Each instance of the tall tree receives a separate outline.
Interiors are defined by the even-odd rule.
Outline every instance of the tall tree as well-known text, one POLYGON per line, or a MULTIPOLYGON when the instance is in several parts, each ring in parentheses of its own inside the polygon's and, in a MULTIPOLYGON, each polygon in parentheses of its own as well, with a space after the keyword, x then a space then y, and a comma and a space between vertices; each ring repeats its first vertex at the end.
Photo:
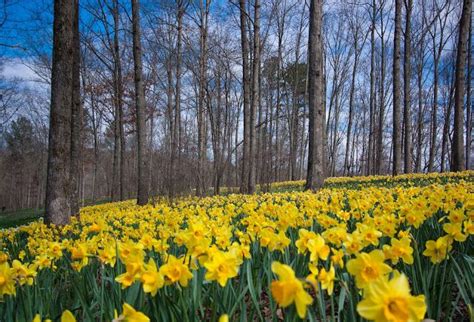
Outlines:
POLYGON ((115 136, 119 138, 114 141, 116 145, 119 141, 119 146, 114 150, 119 150, 120 154, 119 165, 119 179, 117 183, 119 186, 120 200, 125 200, 125 140, 123 118, 123 112, 124 108, 123 99, 123 89, 122 68, 119 38, 119 30, 120 26, 119 15, 119 4, 118 0, 113 0, 113 7, 114 34, 113 43, 113 49, 114 65, 113 69, 114 79, 114 92, 116 108, 115 113, 115 131, 116 129, 115 136))
POLYGON ((370 29, 371 37, 370 72, 370 76, 369 119, 369 132, 367 161, 367 165, 366 176, 374 173, 376 159, 375 158, 376 153, 375 126, 375 109, 376 105, 375 88, 375 39, 376 17, 377 11, 376 4, 376 0, 373 0, 371 4, 371 25, 370 29))
POLYGON ((463 134, 463 111, 464 103, 465 81, 465 71, 467 52, 468 37, 471 18, 472 0, 464 0, 459 27, 457 53, 455 75, 455 88, 454 111, 454 128, 452 150, 452 163, 451 165, 452 171, 461 171, 465 169, 463 134))
POLYGON ((310 7, 309 35, 308 40, 308 100, 309 116, 309 144, 307 174, 305 189, 312 190, 321 188, 324 182, 325 171, 324 134, 323 88, 323 48, 321 31, 322 27, 322 0, 311 0, 310 7))
POLYGON ((207 77, 206 79, 207 55, 208 18, 209 16, 210 7, 212 0, 200 0, 199 5, 200 12, 199 27, 200 36, 199 75, 198 109, 198 116, 197 120, 198 130, 198 180, 196 192, 197 195, 202 195, 205 191, 205 179, 204 166, 206 159, 206 137, 205 114, 205 96, 207 77))
POLYGON ((403 115, 404 133, 404 173, 410 173, 413 171, 412 160, 412 132, 411 109, 410 105, 411 103, 411 35, 411 16, 413 4, 413 0, 404 0, 406 9, 404 45, 404 111, 403 115))
POLYGON ((142 53, 140 35, 140 15, 139 11, 140 7, 139 0, 132 0, 132 23, 133 45, 134 74, 135 92, 136 124, 137 137, 138 157, 137 168, 138 166, 138 180, 137 203, 140 205, 144 205, 148 203, 148 191, 149 187, 148 182, 148 176, 146 172, 148 168, 147 163, 148 161, 146 149, 147 140, 146 135, 146 106, 143 79, 142 64, 142 53))
POLYGON ((401 157, 401 146, 400 101, 400 55, 401 21, 402 0, 395 0, 395 23, 394 46, 393 69, 393 143, 393 176, 401 173, 402 166, 401 157))
POLYGON ((252 82, 252 96, 250 109, 249 128, 250 126, 249 133, 250 146, 249 153, 249 171, 248 187, 247 192, 251 194, 255 192, 256 182, 256 162, 257 148, 256 131, 255 127, 257 111, 259 104, 259 90, 260 82, 259 84, 260 64, 260 0, 255 0, 254 6, 253 33, 253 59, 252 82))
POLYGON ((466 169, 470 169, 470 161, 472 138, 472 129, 473 125, 472 120, 473 120, 472 109, 471 93, 472 89, 472 70, 473 68, 472 61, 472 15, 471 13, 471 21, 469 31, 468 52, 467 65, 468 63, 467 70, 468 70, 467 77, 467 94, 466 105, 467 103, 466 110, 466 169))
POLYGON ((74 13, 73 36, 73 78, 71 120, 71 152, 70 156, 71 160, 70 167, 70 184, 71 194, 70 198, 71 202, 71 215, 75 215, 79 214, 79 200, 81 165, 81 150, 82 144, 81 140, 82 120, 81 88, 80 83, 81 57, 79 23, 79 0, 74 0, 74 13))
POLYGON ((73 97, 73 68, 75 47, 74 42, 74 32, 75 0, 57 0, 54 2, 53 47, 51 89, 50 119, 47 176, 45 207, 45 222, 59 225, 66 224, 70 221, 71 208, 70 189, 71 120, 73 97))
POLYGON ((239 0, 240 16, 241 40, 242 65, 243 81, 242 80, 243 92, 244 130, 243 145, 243 152, 241 172, 241 179, 240 192, 245 194, 248 190, 250 152, 250 72, 249 57, 250 47, 247 32, 247 24, 248 20, 246 8, 247 4, 247 0, 239 0))

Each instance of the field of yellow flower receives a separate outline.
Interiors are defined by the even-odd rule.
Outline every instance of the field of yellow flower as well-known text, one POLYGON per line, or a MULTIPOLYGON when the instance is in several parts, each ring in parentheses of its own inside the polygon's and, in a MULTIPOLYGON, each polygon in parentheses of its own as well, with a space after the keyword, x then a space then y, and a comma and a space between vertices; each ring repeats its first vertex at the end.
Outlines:
POLYGON ((7 321, 186 321, 231 321, 280 320, 291 321, 302 318, 312 321, 418 321, 424 318, 459 321, 473 319, 474 276, 474 173, 403 176, 397 185, 397 178, 357 178, 365 184, 354 187, 354 179, 331 179, 327 187, 317 192, 287 192, 252 195, 233 195, 202 198, 186 198, 171 202, 164 200, 140 208, 130 201, 87 207, 66 227, 49 227, 40 222, 0 231, 0 321, 7 321))

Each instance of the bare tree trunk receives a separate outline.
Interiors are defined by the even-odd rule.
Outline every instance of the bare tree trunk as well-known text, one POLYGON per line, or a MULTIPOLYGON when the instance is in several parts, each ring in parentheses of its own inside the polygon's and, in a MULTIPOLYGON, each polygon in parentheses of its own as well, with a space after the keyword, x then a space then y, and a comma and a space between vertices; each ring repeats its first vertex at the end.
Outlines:
POLYGON ((324 182, 325 169, 324 134, 324 128, 323 91, 323 74, 322 70, 323 54, 323 48, 321 31, 322 27, 322 0, 311 0, 310 7, 310 15, 308 52, 309 58, 308 64, 309 68, 308 78, 309 82, 308 86, 309 108, 309 146, 307 176, 305 189, 315 190, 321 188, 324 182))
POLYGON ((176 177, 180 178, 179 174, 177 170, 181 168, 181 152, 183 147, 182 142, 183 132, 182 134, 181 113, 181 82, 182 66, 181 68, 182 60, 182 48, 183 18, 186 8, 185 0, 177 0, 177 19, 176 62, 176 74, 175 97, 174 131, 175 135, 173 144, 174 146, 173 151, 174 155, 172 167, 173 167, 172 175, 174 180, 178 179, 176 177))
POLYGON ((395 24, 394 47, 393 70, 393 170, 393 175, 397 175, 401 173, 402 169, 401 150, 401 146, 400 101, 400 48, 401 26, 401 20, 402 0, 395 0, 395 24))
POLYGON ((140 35, 140 17, 139 8, 140 10, 139 0, 132 0, 132 18, 133 40, 134 77, 135 83, 135 97, 137 138, 138 158, 137 166, 138 170, 138 180, 137 203, 139 205, 144 205, 148 203, 148 176, 146 172, 148 168, 147 164, 148 160, 146 150, 146 145, 147 141, 146 134, 146 106, 143 79, 142 64, 142 53, 140 35))
POLYGON ((242 173, 241 178, 240 192, 244 193, 248 192, 249 181, 250 141, 250 77, 249 53, 250 49, 247 34, 247 23, 246 0, 239 0, 240 10, 241 43, 243 71, 243 96, 244 124, 243 153, 241 173, 242 173))
POLYGON ((71 143, 70 184, 71 194, 70 198, 71 202, 71 215, 78 215, 80 206, 79 204, 81 157, 81 141, 82 119, 81 89, 80 82, 80 67, 81 62, 80 47, 79 20, 79 0, 74 0, 74 15, 73 38, 73 43, 74 49, 73 53, 72 98, 71 123, 71 143))
MULTIPOLYGON (((415 172, 421 172, 422 154, 423 136, 423 92, 422 82, 423 76, 423 62, 419 60, 417 69, 418 69, 417 73, 418 101, 417 124, 417 138, 416 143, 417 143, 415 163, 415 172)), ((423 59, 423 55, 421 53, 421 59, 423 59)))
POLYGON ((467 54, 467 45, 471 18, 472 0, 463 0, 463 7, 459 26, 459 34, 457 50, 457 54, 455 74, 455 87, 454 110, 454 130, 452 150, 452 159, 453 161, 451 167, 452 171, 461 171, 465 170, 464 148, 463 135, 463 129, 464 117, 463 112, 465 84, 465 65, 467 54))
POLYGON ((54 5, 53 44, 50 121, 47 177, 45 207, 45 222, 60 225, 69 223, 71 210, 70 195, 70 168, 71 136, 71 112, 73 100, 73 65, 75 48, 74 43, 74 30, 75 0, 55 0, 54 5))
POLYGON ((448 153, 448 146, 449 136, 451 121, 451 114, 453 102, 454 84, 454 77, 449 81, 450 74, 449 76, 449 71, 446 71, 447 76, 446 77, 446 81, 450 83, 448 94, 445 94, 443 100, 445 103, 443 108, 445 112, 444 117, 444 122, 442 135, 441 148, 441 163, 440 172, 444 172, 449 168, 446 166, 446 162, 451 160, 447 157, 448 153))
POLYGON ((254 27, 253 34, 254 32, 253 49, 253 61, 252 84, 252 96, 249 122, 250 129, 249 133, 250 135, 249 164, 249 170, 248 193, 252 194, 255 192, 256 182, 256 143, 256 131, 255 127, 257 110, 259 105, 259 89, 260 43, 260 0, 255 0, 254 7, 254 27))
POLYGON ((375 141, 374 137, 375 133, 375 108, 376 104, 375 91, 375 35, 376 13, 376 4, 375 0, 373 0, 372 3, 371 28, 371 41, 370 76, 370 94, 369 127, 369 137, 367 159, 367 168, 366 175, 369 175, 373 173, 374 165, 375 145, 375 141))
POLYGON ((200 0, 200 46, 199 69, 198 117, 197 121, 198 125, 198 181, 196 193, 200 197, 205 191, 204 168, 204 164, 206 160, 206 133, 205 129, 204 104, 206 80, 207 54, 207 43, 208 23, 208 19, 211 0, 206 0, 204 5, 204 0, 200 0))
POLYGON ((412 145, 412 136, 411 105, 411 15, 413 4, 413 0, 405 0, 406 15, 405 24, 404 53, 404 112, 403 116, 404 124, 404 172, 409 173, 413 172, 412 157, 413 150, 412 145))
POLYGON ((351 137, 353 116, 354 110, 354 102, 355 84, 357 73, 357 69, 360 51, 358 44, 358 41, 360 29, 358 25, 354 26, 355 30, 353 30, 353 37, 354 55, 354 59, 352 71, 350 92, 349 97, 349 110, 347 130, 346 137, 346 147, 345 152, 343 174, 351 174, 350 162, 349 157, 350 159, 351 137))
POLYGON ((120 200, 125 200, 125 138, 123 120, 123 89, 122 70, 120 50, 119 43, 119 5, 118 0, 114 0, 113 10, 114 20, 114 54, 115 58, 114 71, 116 74, 116 95, 118 111, 118 127, 120 147, 120 155, 119 186, 120 200))
POLYGON ((468 71, 467 76, 467 84, 466 117, 466 169, 470 169, 470 157, 471 153, 472 133, 472 125, 473 127, 472 118, 471 92, 472 80, 472 68, 473 70, 472 61, 472 14, 471 19, 469 31, 468 51, 467 66, 468 71))
POLYGON ((378 119, 378 123, 376 141, 376 149, 375 172, 377 174, 382 174, 383 150, 383 135, 385 111, 385 54, 386 56, 385 49, 386 51, 384 37, 386 30, 384 25, 383 14, 383 8, 381 8, 380 18, 381 22, 381 73, 380 77, 379 98, 380 103, 378 119))

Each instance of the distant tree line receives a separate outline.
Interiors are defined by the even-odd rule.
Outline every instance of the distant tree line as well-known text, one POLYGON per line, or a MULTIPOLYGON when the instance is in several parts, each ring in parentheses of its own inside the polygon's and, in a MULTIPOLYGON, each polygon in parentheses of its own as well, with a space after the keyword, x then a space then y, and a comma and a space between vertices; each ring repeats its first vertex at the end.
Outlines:
POLYGON ((56 0, 52 17, 33 12, 31 22, 39 30, 22 45, 28 54, 24 61, 35 73, 41 85, 25 88, 8 79, 0 79, 2 128, 0 201, 8 208, 41 207, 46 199, 46 214, 62 213, 66 217, 77 212, 81 201, 136 199, 141 205, 154 196, 165 196, 218 194, 223 186, 232 187, 243 193, 254 193, 257 183, 265 187, 274 181, 307 179, 306 189, 318 189, 326 176, 361 175, 459 170, 472 168, 472 3, 468 0, 387 0, 341 1, 328 6, 319 0, 230 0, 224 3, 210 0, 80 0, 56 0), (20 113, 34 104, 51 107, 50 113, 20 113), (17 149, 25 139, 32 144, 31 148, 17 149), (2 103, 11 96, 11 103, 2 103), (49 129, 49 141, 44 135, 49 129))

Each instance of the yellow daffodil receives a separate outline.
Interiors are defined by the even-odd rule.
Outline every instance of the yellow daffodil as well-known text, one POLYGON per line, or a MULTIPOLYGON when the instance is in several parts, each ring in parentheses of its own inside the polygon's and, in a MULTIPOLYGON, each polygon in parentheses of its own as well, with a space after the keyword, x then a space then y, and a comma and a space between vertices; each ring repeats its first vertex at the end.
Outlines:
POLYGON ((385 276, 368 285, 364 292, 362 301, 357 304, 357 311, 363 318, 377 322, 410 322, 421 321, 424 317, 426 310, 424 295, 415 296, 411 296, 408 280, 404 274, 393 277, 390 281, 385 276))
POLYGON ((404 263, 409 264, 413 264, 413 254, 412 256, 413 250, 410 245, 411 241, 408 237, 404 237, 399 240, 395 238, 391 238, 391 245, 384 245, 383 248, 384 253, 387 260, 391 260, 394 265, 401 259, 402 259, 404 263))
POLYGON ((273 272, 280 278, 276 281, 273 281, 271 285, 271 291, 272 295, 281 307, 286 307, 291 305, 294 301, 299 317, 303 319, 306 315, 307 306, 311 304, 313 300, 309 294, 304 289, 302 282, 296 278, 294 272, 290 266, 277 262, 273 262, 271 267, 273 272))
POLYGON ((227 252, 223 252, 219 251, 212 255, 212 257, 204 265, 207 271, 205 275, 206 280, 211 281, 216 280, 223 288, 227 283, 228 279, 232 278, 238 275, 239 267, 241 261, 233 253, 227 252))
POLYGON ((317 263, 318 259, 325 260, 326 260, 329 254, 330 250, 329 246, 325 244, 324 238, 319 235, 316 235, 316 236, 308 241, 307 246, 308 249, 310 253, 310 261, 317 263))
POLYGON ((122 310, 122 314, 114 319, 113 320, 112 322, 148 322, 151 320, 144 314, 136 310, 130 305, 124 302, 122 310))
POLYGON ((9 262, 5 262, 1 264, 0 265, 0 298, 4 295, 14 295, 16 294, 15 283, 13 272, 8 263, 9 262))
POLYGON ((62 313, 61 318, 61 322, 76 322, 76 320, 73 314, 68 310, 66 310, 62 313))
POLYGON ((327 290, 328 294, 328 295, 332 295, 334 287, 335 274, 335 270, 332 264, 328 272, 323 267, 320 271, 319 274, 318 279, 321 284, 321 288, 327 290))
POLYGON ((151 293, 152 296, 155 296, 157 292, 164 284, 164 280, 163 276, 157 269, 156 262, 152 259, 145 265, 145 269, 141 276, 141 281, 143 285, 143 289, 145 293, 151 293))
POLYGON ((369 253, 361 253, 357 255, 355 259, 352 259, 347 262, 347 269, 349 273, 355 276, 356 284, 358 288, 363 288, 372 282, 387 274, 391 271, 390 267, 384 263, 385 258, 384 253, 380 250, 374 250, 369 253))
POLYGON ((425 246, 426 248, 422 255, 430 257, 431 263, 436 264, 441 262, 446 258, 448 253, 452 247, 452 243, 449 236, 439 237, 436 241, 431 240, 427 241, 425 246))
POLYGON ((169 255, 167 263, 160 267, 160 273, 164 276, 166 284, 172 284, 178 282, 181 286, 186 287, 189 281, 193 276, 187 265, 183 261, 183 259, 179 259, 172 255, 169 255))

